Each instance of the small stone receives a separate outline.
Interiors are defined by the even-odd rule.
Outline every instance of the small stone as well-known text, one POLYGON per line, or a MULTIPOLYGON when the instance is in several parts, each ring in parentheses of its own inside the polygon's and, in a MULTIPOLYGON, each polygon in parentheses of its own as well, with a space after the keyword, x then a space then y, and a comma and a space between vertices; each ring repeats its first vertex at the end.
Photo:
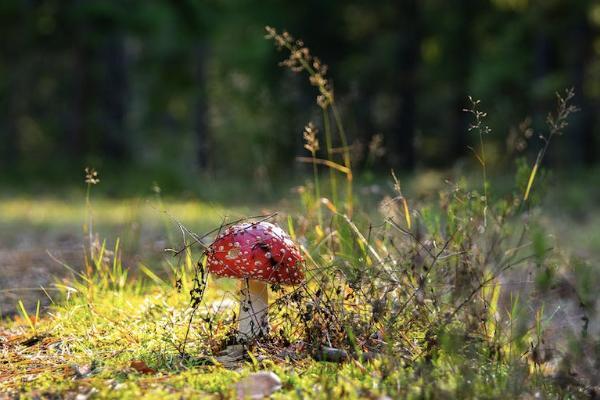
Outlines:
POLYGON ((239 381, 236 385, 236 395, 237 399, 262 399, 271 395, 275 392, 281 389, 282 385, 281 379, 276 374, 272 372, 263 371, 249 375, 249 376, 239 381))
POLYGON ((344 350, 326 346, 322 346, 320 350, 314 354, 314 358, 318 361, 336 362, 339 363, 346 361, 348 358, 348 353, 344 350))

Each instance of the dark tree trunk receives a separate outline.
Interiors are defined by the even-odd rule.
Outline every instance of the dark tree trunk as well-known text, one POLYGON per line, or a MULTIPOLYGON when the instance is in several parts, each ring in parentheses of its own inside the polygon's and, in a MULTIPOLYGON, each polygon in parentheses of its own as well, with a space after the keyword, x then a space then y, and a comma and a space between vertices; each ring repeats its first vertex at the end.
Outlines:
POLYGON ((589 100, 585 94, 585 75, 592 51, 593 32, 585 13, 581 13, 574 27, 571 42, 573 54, 571 68, 575 93, 574 104, 580 108, 580 112, 573 116, 572 128, 569 136, 571 139, 571 157, 569 157, 569 163, 590 165, 596 160, 596 146, 594 134, 594 113, 591 108, 589 100))
POLYGON ((209 167, 209 156, 210 152, 209 139, 209 129, 207 108, 208 107, 206 83, 207 79, 207 66, 209 54, 209 49, 207 43, 202 43, 197 46, 196 53, 196 82, 197 96, 195 108, 194 125, 196 136, 196 144, 197 148, 196 157, 197 164, 200 169, 205 170, 209 167))
POLYGON ((412 169, 415 164, 415 138, 416 122, 417 72, 419 61, 420 42, 419 21, 419 0, 407 0, 398 2, 398 11, 399 15, 397 36, 398 44, 395 58, 398 69, 395 83, 399 100, 399 106, 393 123, 389 145, 388 160, 392 168, 412 169))
POLYGON ((5 92, 0 94, 0 98, 4 100, 0 104, 0 122, 3 122, 0 126, 0 166, 4 169, 12 169, 19 155, 17 143, 17 132, 15 123, 17 116, 15 93, 15 78, 10 79, 5 92))
POLYGON ((128 98, 128 79, 125 46, 123 37, 112 33, 101 48, 101 58, 104 64, 104 72, 102 77, 103 85, 100 89, 102 94, 102 106, 104 113, 102 120, 103 132, 102 149, 104 154, 116 160, 123 161, 130 157, 130 145, 126 127, 127 104, 128 98))
POLYGON ((77 43, 73 51, 73 62, 70 86, 71 97, 69 110, 66 113, 64 122, 66 139, 71 159, 80 160, 85 153, 84 146, 84 116, 86 115, 88 99, 86 95, 90 88, 87 54, 85 46, 81 43, 77 43))
POLYGON ((467 0, 463 6, 458 8, 459 15, 457 19, 459 22, 450 33, 450 39, 452 43, 450 50, 453 66, 452 79, 454 90, 454 94, 452 102, 451 131, 453 139, 452 144, 452 150, 453 159, 457 159, 465 155, 468 149, 469 139, 468 135, 469 115, 463 111, 468 105, 468 78, 470 74, 472 53, 475 44, 472 37, 471 28, 472 24, 468 22, 474 20, 476 3, 477 1, 467 0))
MULTIPOLYGON (((19 144, 19 133, 17 123, 18 118, 22 116, 27 107, 27 96, 30 92, 27 87, 28 79, 27 63, 29 54, 27 36, 23 24, 19 24, 19 10, 13 14, 4 15, 2 30, 2 46, 0 46, 0 61, 2 65, 3 75, 0 79, 6 83, 0 87, 4 89, 0 94, 0 166, 2 174, 19 168, 18 164, 21 160, 21 152, 19 144)), ((25 11, 31 11, 28 6, 25 11)))
MULTIPOLYGON (((550 73, 553 67, 554 50, 554 46, 548 34, 543 26, 540 27, 535 36, 534 43, 534 81, 541 81, 550 73)), ((534 104, 534 108, 536 123, 539 124, 544 123, 548 110, 548 99, 544 99, 536 98, 534 104)), ((538 126, 538 129, 543 129, 543 126, 538 126)))
POLYGON ((374 166, 368 164, 368 158, 370 154, 369 145, 377 131, 373 120, 374 96, 370 87, 360 88, 356 96, 352 96, 352 101, 353 107, 352 111, 356 122, 356 136, 360 142, 361 146, 361 161, 358 169, 370 168, 374 166))
MULTIPOLYGON (((551 38, 546 26, 540 23, 535 34, 534 43, 534 63, 533 80, 539 87, 542 81, 551 73, 555 66, 555 44, 551 38)), ((542 95, 533 96, 533 127, 535 131, 547 133, 546 117, 549 111, 555 107, 555 97, 550 97, 545 93, 542 95)), ((530 156, 533 156, 543 144, 534 136, 529 146, 530 156)), ((554 156, 552 147, 545 157, 545 161, 552 163, 554 156)), ((542 22, 546 19, 542 17, 542 22)))

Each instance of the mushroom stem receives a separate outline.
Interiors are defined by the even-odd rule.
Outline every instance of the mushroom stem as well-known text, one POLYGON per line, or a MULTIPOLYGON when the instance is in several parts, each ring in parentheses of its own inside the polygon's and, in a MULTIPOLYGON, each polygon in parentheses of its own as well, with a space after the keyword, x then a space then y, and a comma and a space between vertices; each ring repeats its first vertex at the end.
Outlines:
POLYGON ((267 283, 260 281, 247 279, 241 282, 241 290, 240 288, 241 299, 239 315, 239 339, 248 340, 261 334, 266 334, 268 331, 268 288, 267 283))

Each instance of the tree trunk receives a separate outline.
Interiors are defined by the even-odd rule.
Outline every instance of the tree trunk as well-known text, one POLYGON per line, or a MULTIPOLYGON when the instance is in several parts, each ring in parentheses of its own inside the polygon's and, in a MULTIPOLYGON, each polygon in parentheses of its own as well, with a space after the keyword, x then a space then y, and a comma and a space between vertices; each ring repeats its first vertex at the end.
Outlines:
POLYGON ((451 77, 453 84, 453 92, 451 124, 452 142, 452 159, 455 160, 465 155, 468 149, 469 139, 468 135, 469 115, 463 111, 468 104, 468 77, 470 76, 472 53, 475 44, 472 37, 471 28, 472 25, 467 21, 472 21, 476 16, 476 2, 467 0, 465 4, 457 10, 459 12, 458 19, 460 21, 450 33, 450 39, 453 43, 450 47, 450 52, 453 58, 453 72, 451 77))
POLYGON ((207 66, 209 54, 209 49, 207 43, 202 43, 197 46, 196 53, 196 82, 197 96, 195 109, 194 124, 196 136, 197 155, 196 159, 198 167, 202 170, 206 170, 209 166, 209 155, 210 151, 209 140, 209 130, 207 112, 208 107, 206 83, 207 79, 207 66))
POLYGON ((86 95, 89 91, 90 87, 87 50, 83 44, 79 42, 74 47, 72 56, 73 60, 72 73, 70 81, 70 106, 64 117, 65 134, 70 152, 70 157, 75 160, 82 160, 85 154, 84 133, 84 121, 87 109, 88 99, 86 95))
POLYGON ((2 107, 0 111, 0 122, 3 122, 0 126, 0 165, 4 171, 14 168, 19 156, 19 150, 17 144, 17 132, 15 124, 18 112, 16 108, 17 102, 15 98, 16 91, 15 78, 10 78, 6 88, 6 92, 0 95, 6 99, 6 107, 2 107))
POLYGON ((585 93, 585 79, 586 69, 589 64, 590 58, 592 51, 591 45, 593 41, 593 34, 592 29, 585 14, 586 8, 580 13, 572 34, 573 39, 571 42, 573 54, 571 67, 573 84, 575 93, 574 104, 580 108, 580 112, 574 115, 570 137, 571 145, 571 153, 569 159, 569 164, 579 164, 592 165, 596 158, 596 146, 594 134, 594 119, 595 115, 590 106, 590 102, 585 93))
POLYGON ((101 123, 103 127, 103 153, 114 160, 123 161, 130 157, 130 145, 126 127, 127 104, 128 98, 128 79, 125 46, 123 36, 116 34, 110 34, 101 49, 101 58, 104 64, 104 72, 102 77, 103 85, 100 89, 102 94, 102 106, 104 113, 101 123))
POLYGON ((388 158, 391 168, 412 169, 415 164, 415 136, 417 107, 416 103, 417 91, 417 70, 419 62, 420 45, 419 18, 419 0, 407 0, 398 2, 398 10, 399 16, 397 37, 398 45, 395 57, 398 73, 396 81, 397 92, 399 101, 398 109, 392 126, 388 158))
MULTIPOLYGON (((552 42, 548 34, 542 26, 536 34, 534 42, 534 81, 541 81, 550 73, 553 67, 554 47, 552 42)), ((543 99, 537 98, 535 100, 534 107, 536 122, 544 122, 548 111, 548 103, 543 99)))

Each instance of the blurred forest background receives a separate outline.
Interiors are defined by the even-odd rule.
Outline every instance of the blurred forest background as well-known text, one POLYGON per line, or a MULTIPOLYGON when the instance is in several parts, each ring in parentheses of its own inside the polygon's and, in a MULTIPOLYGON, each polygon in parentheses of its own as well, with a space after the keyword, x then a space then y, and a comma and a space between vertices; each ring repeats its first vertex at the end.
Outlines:
POLYGON ((261 181, 301 176, 311 167, 295 162, 295 156, 303 155, 302 128, 309 120, 320 121, 314 86, 277 64, 283 58, 264 37, 264 26, 271 25, 304 40, 307 46, 327 64, 351 139, 355 164, 362 170, 387 174, 390 167, 406 171, 416 168, 445 168, 474 157, 467 147, 477 141, 468 131, 470 117, 464 110, 469 95, 482 100, 482 109, 488 112, 491 129, 489 163, 499 169, 516 151, 533 156, 541 145, 535 132, 545 129, 545 115, 554 108, 556 92, 573 86, 580 112, 575 115, 560 145, 552 148, 547 162, 563 167, 590 166, 600 160, 600 0, 464 0, 457 3, 443 0, 252 1, 242 0, 165 1, 77 0, 3 0, 0 4, 0 180, 15 190, 33 183, 81 185, 81 170, 87 165, 122 178, 129 177, 147 189, 154 180, 175 193, 201 177, 230 176, 261 181))

